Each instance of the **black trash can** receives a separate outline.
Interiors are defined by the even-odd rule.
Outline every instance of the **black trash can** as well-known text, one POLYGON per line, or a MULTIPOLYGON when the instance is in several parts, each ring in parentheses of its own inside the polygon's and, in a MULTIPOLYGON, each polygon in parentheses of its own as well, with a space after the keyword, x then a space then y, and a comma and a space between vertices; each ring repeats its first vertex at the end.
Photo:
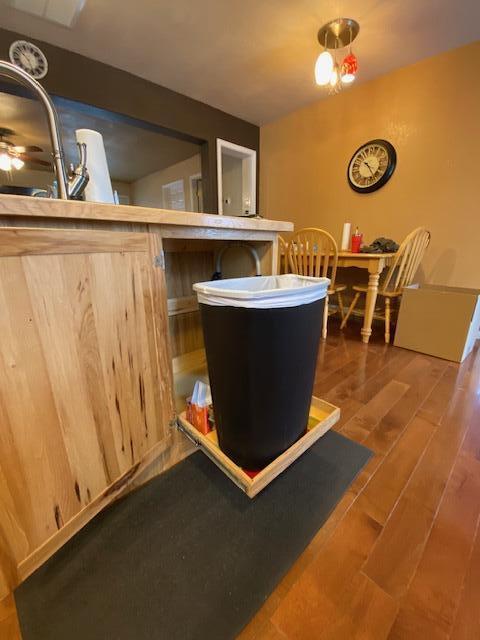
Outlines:
POLYGON ((329 282, 328 278, 315 278, 286 274, 287 275, 232 279, 194 284, 199 300, 218 440, 221 450, 243 469, 254 471, 262 469, 302 436, 307 427, 325 300, 329 282))

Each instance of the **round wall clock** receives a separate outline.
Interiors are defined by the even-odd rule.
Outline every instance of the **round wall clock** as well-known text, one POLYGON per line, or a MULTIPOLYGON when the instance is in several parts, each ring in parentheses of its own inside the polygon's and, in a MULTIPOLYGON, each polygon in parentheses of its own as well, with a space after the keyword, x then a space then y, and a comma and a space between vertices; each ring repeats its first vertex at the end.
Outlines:
POLYGON ((34 78, 38 80, 44 78, 48 71, 48 64, 46 56, 39 47, 27 41, 19 40, 12 43, 9 50, 9 55, 11 63, 21 68, 34 78))
POLYGON ((368 142, 355 151, 349 163, 347 173, 348 181, 352 189, 360 193, 370 193, 382 187, 389 180, 392 175, 396 165, 396 152, 392 144, 385 140, 380 139, 376 139, 368 142))

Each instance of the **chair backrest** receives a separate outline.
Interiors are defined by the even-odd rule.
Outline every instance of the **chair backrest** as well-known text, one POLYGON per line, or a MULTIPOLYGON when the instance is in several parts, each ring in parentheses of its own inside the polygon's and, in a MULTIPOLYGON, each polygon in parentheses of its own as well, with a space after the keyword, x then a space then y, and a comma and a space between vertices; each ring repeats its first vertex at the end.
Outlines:
POLYGON ((289 272, 288 253, 288 243, 280 234, 278 237, 278 267, 277 265, 278 274, 287 273, 289 272))
POLYGON ((406 236, 398 250, 395 259, 388 272, 381 290, 387 290, 400 293, 403 288, 412 284, 413 280, 423 258, 430 241, 431 234, 425 227, 419 227, 406 236))
POLYGON ((332 288, 335 283, 338 259, 338 248, 335 240, 329 233, 321 229, 315 228, 305 228, 295 233, 290 240, 288 248, 288 255, 290 267, 293 273, 309 276, 318 277, 327 277, 328 268, 331 268, 330 280, 332 288))

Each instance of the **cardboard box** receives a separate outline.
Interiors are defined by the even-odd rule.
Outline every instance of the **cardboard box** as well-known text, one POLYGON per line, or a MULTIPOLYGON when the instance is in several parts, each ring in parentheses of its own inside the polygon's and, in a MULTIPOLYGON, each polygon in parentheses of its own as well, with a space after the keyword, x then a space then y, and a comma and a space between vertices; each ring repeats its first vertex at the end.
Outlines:
POLYGON ((480 337, 480 290, 423 284, 406 287, 403 292, 397 324, 394 343, 397 346, 461 363, 472 350, 476 339, 480 337))

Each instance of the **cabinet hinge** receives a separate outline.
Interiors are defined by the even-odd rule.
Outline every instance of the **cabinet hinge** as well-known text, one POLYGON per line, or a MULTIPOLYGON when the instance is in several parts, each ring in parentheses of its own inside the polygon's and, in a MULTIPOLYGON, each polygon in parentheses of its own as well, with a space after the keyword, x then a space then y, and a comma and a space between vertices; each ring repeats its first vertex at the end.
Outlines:
POLYGON ((165 270, 165 257, 163 249, 157 256, 155 256, 154 262, 154 266, 162 269, 165 270))

